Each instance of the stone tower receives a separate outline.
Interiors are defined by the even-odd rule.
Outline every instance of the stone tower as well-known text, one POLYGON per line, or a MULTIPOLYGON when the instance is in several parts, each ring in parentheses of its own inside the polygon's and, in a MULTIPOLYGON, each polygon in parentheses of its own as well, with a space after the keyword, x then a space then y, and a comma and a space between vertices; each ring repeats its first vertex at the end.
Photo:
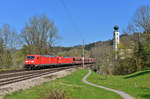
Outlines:
POLYGON ((114 25, 114 32, 113 45, 114 50, 117 51, 119 42, 120 42, 119 33, 118 29, 120 28, 116 25, 115 27, 114 25))

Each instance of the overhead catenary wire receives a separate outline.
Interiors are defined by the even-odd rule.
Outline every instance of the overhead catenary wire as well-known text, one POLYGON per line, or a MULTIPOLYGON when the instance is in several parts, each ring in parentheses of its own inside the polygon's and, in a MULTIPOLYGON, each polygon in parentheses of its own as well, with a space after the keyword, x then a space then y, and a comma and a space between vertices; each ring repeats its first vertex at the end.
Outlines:
POLYGON ((81 33, 79 28, 76 22, 74 21, 73 16, 71 12, 67 6, 64 0, 57 0, 60 2, 64 9, 68 17, 70 22, 71 22, 75 32, 77 32, 81 35, 78 36, 81 38, 82 41, 84 38, 82 33, 81 33))
POLYGON ((80 34, 79 37, 81 37, 81 42, 83 39, 82 52, 82 61, 83 69, 85 67, 84 64, 84 57, 85 55, 84 54, 85 50, 84 52, 85 46, 85 39, 79 29, 77 25, 73 19, 73 17, 69 9, 66 5, 65 1, 63 0, 58 0, 62 5, 63 6, 65 11, 66 11, 66 13, 70 20, 73 26, 73 27, 75 30, 76 31, 80 34))

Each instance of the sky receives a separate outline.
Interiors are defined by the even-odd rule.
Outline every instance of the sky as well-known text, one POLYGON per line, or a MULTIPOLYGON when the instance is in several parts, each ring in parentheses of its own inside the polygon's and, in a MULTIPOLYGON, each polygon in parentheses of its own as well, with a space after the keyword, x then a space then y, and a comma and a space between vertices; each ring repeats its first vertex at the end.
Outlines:
POLYGON ((20 32, 24 26, 24 25, 32 16, 45 14, 47 16, 52 20, 53 20, 58 30, 58 34, 62 38, 57 41, 57 46, 72 46, 82 44, 82 40, 86 40, 85 41, 86 44, 98 41, 103 41, 107 40, 112 39, 113 35, 113 27, 118 24, 119 28, 120 34, 122 34, 122 29, 127 27, 128 22, 130 22, 137 8, 138 8, 143 5, 150 5, 150 0, 0 0, 0 25, 5 24, 10 24, 10 26, 16 28, 17 31, 20 32))

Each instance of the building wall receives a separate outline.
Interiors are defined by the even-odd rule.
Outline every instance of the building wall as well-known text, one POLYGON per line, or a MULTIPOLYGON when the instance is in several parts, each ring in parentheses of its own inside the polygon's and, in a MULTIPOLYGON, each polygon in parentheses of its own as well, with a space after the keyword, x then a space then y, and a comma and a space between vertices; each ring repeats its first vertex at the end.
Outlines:
POLYGON ((120 43, 119 32, 118 31, 114 31, 114 38, 113 45, 115 50, 117 50, 118 46, 116 46, 120 43))

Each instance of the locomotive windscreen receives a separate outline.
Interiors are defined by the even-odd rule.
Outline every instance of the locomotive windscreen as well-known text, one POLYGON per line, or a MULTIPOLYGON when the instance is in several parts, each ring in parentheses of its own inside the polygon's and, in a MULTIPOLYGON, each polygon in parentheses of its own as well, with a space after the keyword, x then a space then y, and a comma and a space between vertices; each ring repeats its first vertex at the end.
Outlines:
POLYGON ((34 56, 27 56, 26 60, 27 59, 34 59, 36 57, 34 56))

